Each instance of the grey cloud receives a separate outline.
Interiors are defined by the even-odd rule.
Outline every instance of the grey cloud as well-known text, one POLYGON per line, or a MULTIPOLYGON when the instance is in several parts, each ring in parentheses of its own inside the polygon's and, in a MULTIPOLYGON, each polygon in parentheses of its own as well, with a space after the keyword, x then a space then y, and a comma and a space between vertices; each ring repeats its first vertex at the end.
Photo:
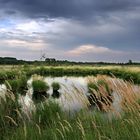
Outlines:
POLYGON ((13 15, 16 14, 16 11, 12 10, 6 10, 5 13, 9 15, 13 15))
MULTIPOLYGON (((9 9, 9 11, 11 10, 11 11, 15 9, 22 13, 24 15, 31 17, 45 17, 47 16, 57 18, 55 17, 74 18, 78 19, 87 18, 91 18, 95 16, 105 16, 107 12, 124 11, 131 10, 136 8, 140 6, 140 1, 138 0, 115 0, 106 0, 102 1, 96 0, 1 0, 0 3, 2 9, 9 9)), ((12 14, 10 13, 12 12, 7 12, 9 13, 12 14)))
MULTIPOLYGON (((16 17, 20 18, 24 17, 26 19, 38 21, 44 24, 51 23, 52 25, 50 28, 54 29, 49 31, 44 27, 44 32, 38 31, 34 31, 29 34, 25 34, 24 31, 20 31, 15 29, 10 29, 6 32, 0 33, 0 39, 15 39, 28 41, 33 42, 40 37, 46 44, 50 44, 52 50, 59 50, 61 55, 61 51, 67 51, 84 44, 93 44, 107 47, 114 50, 120 50, 128 52, 135 51, 140 51, 140 42, 139 38, 140 34, 140 15, 139 17, 140 9, 140 0, 0 0, 0 17, 16 17), (59 26, 55 27, 57 23, 53 25, 53 23, 57 22, 57 19, 64 20, 67 24, 60 23, 59 26)), ((82 59, 84 61, 96 60, 100 61, 101 60, 106 61, 114 59, 115 60, 125 61, 127 59, 134 59, 140 60, 139 54, 137 54, 133 53, 122 56, 109 56, 93 55, 89 56, 85 55, 82 59)), ((46 52, 52 56, 67 59, 68 56, 63 55, 59 56, 52 51, 52 53, 46 52)), ((17 49, 18 51, 27 52, 27 50, 22 50, 18 48, 12 50, 10 47, 6 49, 13 52, 17 49)), ((81 60, 81 58, 72 58, 75 60, 81 60)), ((4 48, 0 46, 0 49, 4 49, 4 48)))
POLYGON ((6 46, 0 46, 1 50, 1 51, 8 52, 17 52, 15 53, 26 52, 30 50, 28 48, 24 48, 19 46, 12 47, 6 46))

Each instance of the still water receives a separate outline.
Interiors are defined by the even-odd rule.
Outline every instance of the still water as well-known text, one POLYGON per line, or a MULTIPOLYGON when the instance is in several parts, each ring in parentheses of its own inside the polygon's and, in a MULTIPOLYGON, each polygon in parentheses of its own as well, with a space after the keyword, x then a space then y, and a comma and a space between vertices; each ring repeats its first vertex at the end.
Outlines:
MULTIPOLYGON (((48 100, 47 98, 46 101, 50 100, 58 103, 63 110, 65 111, 72 112, 70 113, 76 112, 80 110, 88 107, 89 103, 87 97, 88 93, 88 89, 87 85, 89 77, 68 77, 64 76, 66 77, 46 77, 42 79, 50 86, 48 87, 50 87, 48 92, 46 92, 50 95, 48 100), (51 96, 53 93, 52 84, 53 82, 57 82, 59 83, 61 88, 59 90, 61 96, 60 97, 55 99, 51 96)), ((33 90, 32 85, 33 78, 30 78, 27 83, 28 87, 28 90, 26 96, 20 96, 19 98, 19 102, 21 103, 23 111, 28 114, 31 110, 35 110, 35 105, 32 99, 33 90)), ((118 92, 120 90, 115 91, 114 89, 113 92, 113 97, 114 99, 112 105, 113 109, 117 112, 121 112, 121 101, 122 99, 118 92)), ((5 91, 6 93, 6 86, 4 85, 0 85, 0 96, 2 96, 3 98, 5 91)), ((112 82, 114 82, 114 84, 118 82, 122 82, 122 80, 118 79, 112 79, 112 82)), ((140 87, 134 86, 134 89, 137 93, 140 87)), ((96 77, 91 77, 89 78, 94 78, 96 81, 96 77)))

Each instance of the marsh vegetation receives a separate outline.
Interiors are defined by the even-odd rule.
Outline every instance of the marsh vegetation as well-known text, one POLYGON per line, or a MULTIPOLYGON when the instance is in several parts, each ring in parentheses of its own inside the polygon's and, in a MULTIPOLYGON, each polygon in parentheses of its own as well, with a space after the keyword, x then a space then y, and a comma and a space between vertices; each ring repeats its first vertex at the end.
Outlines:
POLYGON ((122 140, 126 139, 135 140, 140 139, 139 130, 140 132, 140 91, 139 82, 140 75, 138 71, 134 72, 120 69, 111 69, 75 68, 71 67, 65 68, 61 67, 53 68, 45 68, 45 67, 34 69, 27 68, 22 68, 17 72, 16 70, 12 71, 3 71, 1 74, 2 83, 0 87, 0 139, 8 140, 26 140, 38 139, 67 140, 82 140, 80 139, 89 140, 98 139, 103 140, 107 139, 114 140, 122 140), (81 77, 68 77, 71 75, 79 76, 81 73, 81 77), (50 77, 50 75, 55 76, 60 76, 58 77, 50 77))

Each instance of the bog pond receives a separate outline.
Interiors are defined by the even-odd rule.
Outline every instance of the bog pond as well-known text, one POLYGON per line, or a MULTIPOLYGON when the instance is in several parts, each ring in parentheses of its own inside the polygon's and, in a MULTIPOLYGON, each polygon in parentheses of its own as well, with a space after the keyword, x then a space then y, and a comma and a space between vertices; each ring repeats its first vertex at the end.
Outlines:
MULTIPOLYGON (((124 101, 125 96, 130 96, 130 98, 134 96, 135 96, 135 98, 140 95, 140 87, 132 84, 133 83, 126 82, 120 79, 103 76, 91 77, 93 76, 83 77, 66 77, 68 76, 60 77, 43 77, 39 76, 35 75, 37 76, 32 76, 27 82, 27 87, 26 95, 19 95, 19 103, 21 104, 23 112, 27 113, 28 114, 33 110, 35 110, 36 103, 33 99, 33 94, 35 89, 33 87, 33 81, 37 80, 41 80, 47 84, 48 85, 47 96, 44 101, 52 101, 58 103, 62 109, 63 110, 72 113, 80 111, 82 109, 88 109, 90 113, 94 113, 94 110, 103 110, 103 112, 109 112, 106 114, 110 115, 111 114, 115 115, 122 112, 122 105, 124 101), (58 87, 59 88, 55 91, 52 83, 56 83, 56 87, 58 87), (99 92, 101 96, 99 98, 98 96, 99 92), (109 95, 105 95, 108 94, 109 92, 109 95), (106 81, 104 82, 101 81, 106 81), (95 84, 92 83, 97 83, 95 84)), ((5 93, 7 92, 7 88, 6 85, 2 84, 1 86, 0 84, 0 96, 4 97, 5 93)))

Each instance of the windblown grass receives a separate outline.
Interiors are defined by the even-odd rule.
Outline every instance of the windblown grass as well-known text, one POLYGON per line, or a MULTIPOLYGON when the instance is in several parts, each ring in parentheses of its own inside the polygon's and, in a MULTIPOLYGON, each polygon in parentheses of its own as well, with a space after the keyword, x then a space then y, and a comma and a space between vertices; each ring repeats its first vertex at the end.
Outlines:
POLYGON ((88 83, 88 88, 90 95, 88 97, 90 104, 95 106, 98 108, 100 109, 98 110, 102 110, 106 111, 106 108, 112 104, 113 100, 113 94, 112 96, 113 89, 109 86, 108 81, 104 78, 100 79, 97 79, 99 80, 92 82, 92 81, 88 83))
POLYGON ((26 75, 22 75, 22 76, 19 77, 21 78, 11 80, 7 80, 6 79, 5 84, 8 90, 15 94, 27 95, 26 94, 28 88, 27 85, 27 79, 26 75))
POLYGON ((107 110, 105 113, 99 110, 89 110, 88 107, 88 103, 83 100, 83 95, 80 90, 75 87, 73 92, 75 92, 76 96, 73 96, 79 101, 84 103, 87 107, 71 116, 68 112, 63 111, 59 105, 54 101, 56 100, 51 101, 47 100, 47 101, 36 104, 36 111, 32 113, 32 117, 28 120, 25 115, 22 114, 21 108, 18 102, 17 103, 18 99, 12 93, 8 93, 6 99, 1 98, 0 111, 0 139, 5 140, 35 140, 33 139, 41 140, 45 139, 54 140, 94 140, 92 139, 101 140, 140 140, 140 106, 139 102, 140 96, 140 88, 135 89, 133 82, 127 82, 119 79, 103 76, 97 76, 97 78, 93 77, 94 78, 88 78, 87 80, 93 83, 98 83, 97 93, 104 93, 108 91, 107 87, 103 86, 107 84, 109 88, 113 90, 114 94, 117 94, 120 98, 120 102, 121 112, 118 112, 113 105, 109 106, 106 106, 107 110), (107 117, 109 112, 115 113, 115 117, 111 119, 107 117), (96 81, 104 81, 106 84, 100 84, 96 81))
POLYGON ((7 92, 5 96, 5 98, 0 97, 0 139, 5 139, 5 136, 9 136, 10 133, 14 131, 13 130, 23 123, 22 119, 21 110, 21 106, 20 106, 16 97, 12 92, 7 92))

